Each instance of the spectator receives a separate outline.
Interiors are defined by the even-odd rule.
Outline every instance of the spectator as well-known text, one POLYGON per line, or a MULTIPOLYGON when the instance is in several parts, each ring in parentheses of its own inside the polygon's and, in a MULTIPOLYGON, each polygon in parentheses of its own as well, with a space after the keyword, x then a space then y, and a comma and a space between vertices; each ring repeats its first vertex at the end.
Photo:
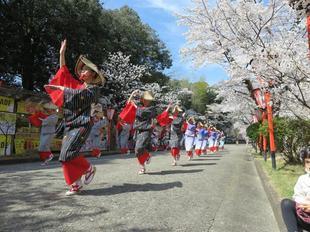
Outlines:
POLYGON ((282 216, 287 228, 288 232, 297 232, 305 230, 310 232, 310 152, 309 147, 302 150, 300 155, 302 160, 304 164, 306 174, 300 176, 294 188, 293 200, 287 199, 282 200, 281 205, 282 212, 282 216))

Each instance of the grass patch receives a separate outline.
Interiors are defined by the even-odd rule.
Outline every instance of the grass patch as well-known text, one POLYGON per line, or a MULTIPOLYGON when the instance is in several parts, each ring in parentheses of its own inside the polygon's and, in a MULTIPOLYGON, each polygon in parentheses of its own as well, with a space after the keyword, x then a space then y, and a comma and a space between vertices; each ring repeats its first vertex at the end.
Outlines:
POLYGON ((282 158, 281 159, 278 155, 276 162, 277 162, 277 169, 275 170, 272 169, 271 159, 269 157, 266 162, 264 161, 262 156, 255 155, 255 157, 259 162, 263 168, 263 169, 267 175, 270 182, 281 198, 291 198, 294 192, 294 187, 296 183, 299 176, 304 174, 304 167, 301 165, 285 165, 285 163, 282 158))

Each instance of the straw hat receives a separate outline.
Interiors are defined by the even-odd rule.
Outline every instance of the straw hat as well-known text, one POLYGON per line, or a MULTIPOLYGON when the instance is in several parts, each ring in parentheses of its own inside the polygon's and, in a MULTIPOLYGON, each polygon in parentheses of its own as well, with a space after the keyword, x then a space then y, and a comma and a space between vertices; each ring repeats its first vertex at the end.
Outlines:
POLYGON ((59 108, 57 106, 49 102, 50 103, 47 103, 43 104, 43 108, 46 109, 52 110, 56 110, 59 108))
POLYGON ((192 123, 195 123, 195 120, 193 116, 189 116, 191 117, 188 117, 187 121, 190 121, 191 119, 192 123))
POLYGON ((144 91, 143 96, 142 94, 142 99, 149 100, 147 101, 151 101, 155 100, 153 93, 150 91, 144 91))
POLYGON ((92 83, 92 84, 96 84, 103 85, 106 83, 107 79, 107 77, 100 71, 99 71, 98 67, 85 57, 86 56, 81 55, 78 59, 75 68, 75 74, 79 77, 80 77, 83 67, 86 66, 96 73, 97 74, 95 78, 92 83))

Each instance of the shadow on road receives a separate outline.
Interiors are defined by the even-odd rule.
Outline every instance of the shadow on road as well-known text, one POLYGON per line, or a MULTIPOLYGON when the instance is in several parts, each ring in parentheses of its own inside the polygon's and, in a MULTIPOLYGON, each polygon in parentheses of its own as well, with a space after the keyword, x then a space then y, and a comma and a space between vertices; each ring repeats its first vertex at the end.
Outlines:
POLYGON ((205 165, 206 166, 213 165, 217 165, 217 163, 190 163, 181 165, 179 165, 183 167, 196 166, 201 166, 205 165))
POLYGON ((131 192, 136 192, 157 191, 161 191, 169 189, 176 187, 180 188, 184 186, 181 182, 177 181, 178 182, 172 182, 160 184, 154 184, 150 183, 142 184, 128 184, 126 183, 122 185, 116 185, 109 188, 94 189, 90 190, 85 190, 81 192, 81 195, 92 195, 96 196, 109 195, 113 195, 131 192))
POLYGON ((220 158, 224 156, 221 155, 201 155, 201 157, 208 157, 212 158, 215 157, 219 157, 220 158))
POLYGON ((204 158, 200 158, 198 159, 194 159, 191 161, 207 161, 212 160, 210 161, 218 160, 222 160, 217 158, 213 159, 204 158))
POLYGON ((194 173, 201 172, 204 170, 202 169, 196 169, 194 170, 171 170, 156 172, 151 172, 146 174, 151 175, 164 175, 177 174, 190 173, 194 173))
MULTIPOLYGON (((5 178, 0 178, 1 187, 0 200, 0 231, 57 231, 54 226, 57 225, 62 229, 65 224, 69 225, 87 217, 92 218, 99 214, 101 215, 108 212, 108 209, 101 206, 96 206, 90 207, 85 201, 81 201, 77 198, 73 197, 68 198, 64 196, 64 190, 63 186, 59 184, 63 179, 55 175, 55 173, 46 173, 42 171, 35 171, 31 173, 17 173, 5 178)), ((68 231, 68 228, 63 230, 59 229, 58 231, 68 231)))

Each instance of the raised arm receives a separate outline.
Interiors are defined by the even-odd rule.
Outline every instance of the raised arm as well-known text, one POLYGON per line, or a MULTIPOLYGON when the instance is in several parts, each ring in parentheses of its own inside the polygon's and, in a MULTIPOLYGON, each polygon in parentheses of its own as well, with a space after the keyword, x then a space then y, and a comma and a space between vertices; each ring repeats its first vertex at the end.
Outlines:
POLYGON ((60 51, 60 68, 65 65, 66 65, 65 59, 66 43, 66 39, 62 41, 60 51))
POLYGON ((165 111, 169 111, 170 107, 171 109, 172 103, 173 102, 169 102, 169 103, 166 109, 165 110, 165 111))
POLYGON ((140 91, 138 90, 134 90, 131 94, 127 102, 133 102, 133 97, 140 91))

